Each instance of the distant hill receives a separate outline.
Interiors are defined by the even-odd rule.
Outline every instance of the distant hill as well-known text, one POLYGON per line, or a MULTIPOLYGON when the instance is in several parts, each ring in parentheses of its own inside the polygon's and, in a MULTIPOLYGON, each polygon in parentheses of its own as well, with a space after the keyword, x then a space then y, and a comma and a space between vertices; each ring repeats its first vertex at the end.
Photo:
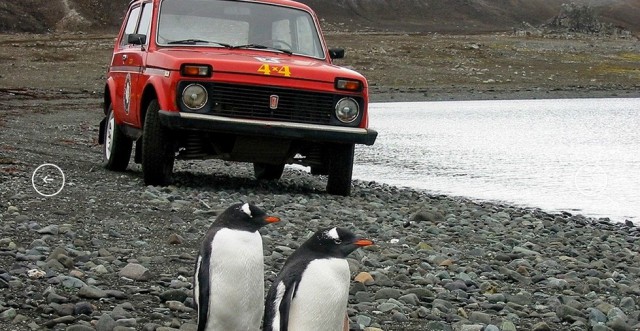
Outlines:
POLYGON ((610 23, 635 32, 640 32, 640 0, 340 0, 334 1, 312 0, 299 0, 314 8, 322 18, 332 23, 339 24, 344 27, 351 25, 375 30, 429 32, 477 33, 499 31, 508 31, 515 27, 519 27, 524 22, 534 25, 544 24, 560 12, 563 4, 573 3, 592 6, 603 22, 610 23))
MULTIPOLYGON (((431 0, 300 0, 315 9, 324 21, 342 29, 355 30, 460 33, 479 33, 497 31, 508 31, 524 22, 534 25, 543 24, 558 14, 563 3, 589 4, 599 14, 602 21, 614 24, 635 32, 640 32, 640 0, 431 0)), ((0 32, 31 32, 38 33, 59 30, 116 30, 120 24, 129 0, 0 0, 0 32)))

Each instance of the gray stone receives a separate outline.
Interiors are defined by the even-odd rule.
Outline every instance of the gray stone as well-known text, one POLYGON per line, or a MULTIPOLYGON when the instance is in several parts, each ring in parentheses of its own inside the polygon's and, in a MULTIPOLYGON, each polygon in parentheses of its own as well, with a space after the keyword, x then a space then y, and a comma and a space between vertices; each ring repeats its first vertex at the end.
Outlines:
POLYGON ((138 281, 147 281, 151 279, 151 272, 145 267, 139 264, 135 263, 129 263, 123 268, 119 271, 118 276, 138 281))
POLYGON ((111 331, 115 328, 116 324, 115 320, 108 314, 102 314, 98 320, 96 324, 96 331, 111 331))
POLYGON ((105 298, 109 295, 103 290, 94 286, 90 286, 86 285, 88 286, 83 286, 78 292, 78 296, 83 298, 96 299, 105 298))
POLYGON ((88 285, 81 280, 77 278, 69 276, 58 276, 58 277, 61 281, 63 286, 67 288, 81 288, 86 286, 88 285))
POLYGON ((137 322, 135 318, 128 318, 124 319, 119 319, 115 321, 117 327, 118 326, 131 327, 135 327, 137 324, 137 322))
POLYGON ((95 329, 89 326, 83 325, 73 325, 66 328, 65 331, 95 331, 95 329))
POLYGON ((394 311, 392 315, 391 319, 396 322, 400 322, 400 323, 409 321, 409 318, 400 312, 396 311, 394 311))
POLYGON ((421 210, 415 214, 411 219, 411 222, 420 223, 418 222, 440 223, 444 221, 444 217, 443 214, 438 211, 426 210, 421 210))
POLYGON ((452 331, 452 329, 449 325, 444 322, 436 321, 430 321, 426 323, 425 327, 425 331, 452 331))
POLYGON ((468 324, 470 325, 463 325, 460 329, 460 331, 482 331, 484 327, 484 325, 472 324, 468 324))
POLYGON ((631 297, 626 297, 622 298, 619 306, 625 313, 629 313, 635 310, 636 310, 636 304, 635 300, 631 297))
POLYGON ((535 324, 534 324, 531 330, 534 331, 552 331, 551 327, 545 322, 539 322, 535 324))
POLYGON ((49 225, 36 231, 37 232, 40 234, 46 234, 57 235, 59 231, 59 226, 54 224, 53 225, 49 225))
POLYGON ((420 303, 420 301, 418 297, 415 293, 408 293, 410 294, 406 294, 399 297, 398 300, 406 304, 408 304, 416 306, 420 303))
POLYGON ((5 321, 9 321, 16 317, 17 313, 17 312, 15 309, 11 308, 0 313, 0 320, 5 321))
POLYGON ((366 327, 370 326, 372 321, 371 317, 364 315, 357 315, 356 318, 356 323, 362 327, 366 327))
POLYGON ((172 289, 161 293, 159 296, 162 301, 162 302, 171 301, 175 301, 184 302, 188 296, 188 295, 184 290, 176 289, 172 289))
POLYGON ((397 304, 388 302, 386 302, 379 305, 378 305, 377 309, 382 312, 388 312, 395 309, 399 309, 400 308, 397 304))
POLYGON ((472 312, 469 318, 469 320, 475 323, 490 324, 491 322, 491 315, 486 313, 474 311, 475 312, 472 312))
POLYGON ((580 318, 584 318, 584 316, 582 312, 581 311, 567 305, 559 305, 557 309, 556 310, 556 314, 561 320, 565 321, 574 322, 576 317, 580 318))
POLYGON ((375 300, 384 299, 394 298, 395 299, 399 298, 402 294, 400 290, 392 288, 383 288, 379 290, 378 290, 375 295, 375 300))
POLYGON ((595 308, 588 308, 587 311, 589 315, 589 322, 591 326, 593 326, 599 324, 603 324, 607 322, 607 316, 599 310, 595 308))
POLYGON ((503 321, 501 325, 500 326, 501 331, 517 331, 517 329, 514 323, 510 321, 503 321))
POLYGON ((614 317, 609 319, 610 320, 606 323, 606 327, 607 326, 615 331, 634 331, 632 327, 628 324, 624 318, 617 316, 614 317))

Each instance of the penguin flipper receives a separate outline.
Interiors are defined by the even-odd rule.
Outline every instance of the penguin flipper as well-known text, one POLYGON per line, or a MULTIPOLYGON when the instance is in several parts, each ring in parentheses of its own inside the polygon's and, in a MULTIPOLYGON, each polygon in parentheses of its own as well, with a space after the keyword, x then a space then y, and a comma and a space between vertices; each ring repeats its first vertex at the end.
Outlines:
POLYGON ((209 272, 208 268, 200 268, 199 272, 197 276, 199 284, 199 293, 195 293, 199 298, 199 303, 197 306, 197 315, 198 326, 197 331, 204 331, 207 323, 209 306, 209 284, 208 280, 209 276, 209 272))
POLYGON ((198 265, 196 267, 197 272, 196 277, 197 286, 196 287, 198 293, 194 293, 197 297, 197 327, 197 331, 204 331, 208 320, 210 287, 209 278, 209 272, 208 263, 204 263, 204 261, 209 261, 210 257, 210 250, 202 250, 200 257, 197 261, 198 265))
POLYGON ((280 321, 280 331, 288 331, 289 315, 290 310, 294 295, 298 284, 294 281, 286 287, 279 309, 280 321))

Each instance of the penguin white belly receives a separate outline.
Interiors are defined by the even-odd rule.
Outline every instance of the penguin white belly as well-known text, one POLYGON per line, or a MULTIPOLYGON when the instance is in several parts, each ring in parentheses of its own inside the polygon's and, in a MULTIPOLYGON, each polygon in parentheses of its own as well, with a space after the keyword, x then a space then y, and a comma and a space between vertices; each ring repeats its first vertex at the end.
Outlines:
POLYGON ((251 232, 226 229, 221 229, 216 233, 211 246, 212 250, 209 267, 210 280, 209 311, 205 330, 210 331, 259 331, 264 308, 264 263, 262 241, 259 232, 251 232))
POLYGON ((350 277, 348 262, 344 259, 330 258, 328 259, 319 259, 311 261, 303 273, 297 291, 290 307, 288 329, 294 331, 342 331, 347 306, 350 277))

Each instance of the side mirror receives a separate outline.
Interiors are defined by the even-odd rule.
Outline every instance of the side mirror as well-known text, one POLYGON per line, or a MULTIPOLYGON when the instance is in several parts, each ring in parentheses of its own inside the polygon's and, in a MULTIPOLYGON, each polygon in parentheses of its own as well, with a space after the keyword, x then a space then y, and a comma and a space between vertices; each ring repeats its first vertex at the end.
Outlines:
POLYGON ((128 45, 129 44, 138 45, 142 45, 146 44, 147 36, 144 34, 129 34, 127 38, 128 45))
POLYGON ((340 59, 344 58, 345 54, 345 50, 341 48, 331 48, 333 49, 329 49, 329 54, 331 59, 340 59))

